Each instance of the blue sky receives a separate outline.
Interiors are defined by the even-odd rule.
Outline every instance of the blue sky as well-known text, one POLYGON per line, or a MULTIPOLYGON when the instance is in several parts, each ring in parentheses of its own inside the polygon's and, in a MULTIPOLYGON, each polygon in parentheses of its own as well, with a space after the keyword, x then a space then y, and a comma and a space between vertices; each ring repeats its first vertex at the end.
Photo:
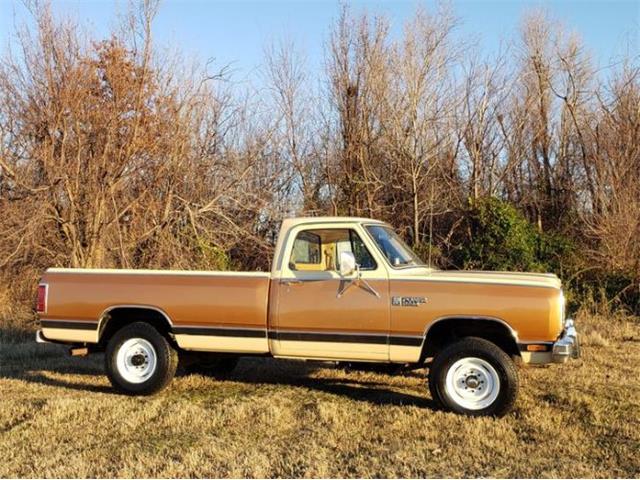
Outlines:
MULTIPOLYGON (((306 55, 310 70, 318 71, 322 68, 323 50, 332 21, 338 16, 341 4, 337 1, 240 1, 164 0, 154 26, 156 42, 177 47, 186 55, 194 55, 204 60, 214 57, 219 65, 232 64, 236 77, 250 77, 262 62, 264 48, 270 42, 286 39, 293 41, 306 55)), ((452 0, 453 9, 461 22, 458 34, 470 38, 485 52, 491 54, 498 49, 502 41, 512 39, 517 31, 522 14, 529 8, 541 6, 569 29, 579 33, 598 65, 603 66, 617 59, 631 48, 631 55, 640 53, 640 0, 496 1, 452 0)), ((56 14, 71 14, 99 34, 107 34, 114 21, 114 13, 126 7, 126 1, 84 0, 61 0, 52 2, 56 14)), ((366 10, 371 13, 383 13, 390 19, 393 34, 400 33, 403 23, 412 13, 419 2, 428 8, 434 8, 434 2, 396 1, 363 1, 349 2, 354 11, 366 10)), ((21 0, 0 0, 0 51, 4 49, 12 34, 14 23, 23 23, 28 16, 21 0)))

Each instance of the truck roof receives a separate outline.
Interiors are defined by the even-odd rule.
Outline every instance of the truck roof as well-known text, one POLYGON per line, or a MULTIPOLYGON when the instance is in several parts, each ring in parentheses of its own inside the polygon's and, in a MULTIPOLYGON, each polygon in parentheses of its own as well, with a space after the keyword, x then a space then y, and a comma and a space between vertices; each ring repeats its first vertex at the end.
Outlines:
POLYGON ((315 217, 301 217, 285 218, 283 221, 283 227, 287 228, 287 229, 301 224, 310 223, 344 223, 351 222, 385 224, 382 221, 369 218, 359 217, 337 216, 319 216, 315 217))

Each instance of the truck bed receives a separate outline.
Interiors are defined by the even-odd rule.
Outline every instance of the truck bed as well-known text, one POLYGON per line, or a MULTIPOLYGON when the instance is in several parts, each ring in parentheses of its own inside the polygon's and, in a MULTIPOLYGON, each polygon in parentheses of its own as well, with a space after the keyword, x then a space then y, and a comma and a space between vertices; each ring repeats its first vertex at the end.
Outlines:
POLYGON ((48 269, 42 277, 41 284, 47 284, 47 311, 40 315, 44 336, 48 339, 91 343, 98 341, 99 333, 119 310, 125 309, 149 307, 168 321, 180 348, 206 350, 208 345, 214 351, 252 352, 268 352, 267 331, 267 311, 270 274, 265 272, 175 271, 86 269, 48 269))

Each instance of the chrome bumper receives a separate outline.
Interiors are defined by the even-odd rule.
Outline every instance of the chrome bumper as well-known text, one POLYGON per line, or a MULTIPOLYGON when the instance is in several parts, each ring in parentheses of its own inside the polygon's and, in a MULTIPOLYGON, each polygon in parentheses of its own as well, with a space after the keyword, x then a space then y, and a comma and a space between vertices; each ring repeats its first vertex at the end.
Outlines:
POLYGON ((566 319, 564 329, 560 339, 553 344, 552 353, 552 359, 554 363, 564 363, 570 358, 578 358, 580 355, 580 350, 577 331, 573 319, 566 319))
POLYGON ((37 330, 36 335, 36 342, 39 343, 43 344, 44 343, 53 343, 45 338, 41 330, 37 330))

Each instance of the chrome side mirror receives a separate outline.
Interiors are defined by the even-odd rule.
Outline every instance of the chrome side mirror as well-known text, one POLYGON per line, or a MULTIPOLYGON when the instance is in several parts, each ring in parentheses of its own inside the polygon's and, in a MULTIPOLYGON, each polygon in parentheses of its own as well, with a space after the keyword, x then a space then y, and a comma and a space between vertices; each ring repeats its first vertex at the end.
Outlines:
POLYGON ((349 287, 354 285, 364 289, 379 298, 380 298, 380 294, 364 279, 362 278, 359 266, 356 262, 354 254, 351 252, 341 252, 339 256, 339 272, 342 277, 349 277, 355 273, 357 274, 348 281, 340 281, 341 285, 337 294, 337 298, 341 298, 349 287))
POLYGON ((341 276, 346 277, 351 275, 355 272, 357 267, 356 265, 355 256, 350 252, 341 252, 339 258, 339 272, 341 276))

